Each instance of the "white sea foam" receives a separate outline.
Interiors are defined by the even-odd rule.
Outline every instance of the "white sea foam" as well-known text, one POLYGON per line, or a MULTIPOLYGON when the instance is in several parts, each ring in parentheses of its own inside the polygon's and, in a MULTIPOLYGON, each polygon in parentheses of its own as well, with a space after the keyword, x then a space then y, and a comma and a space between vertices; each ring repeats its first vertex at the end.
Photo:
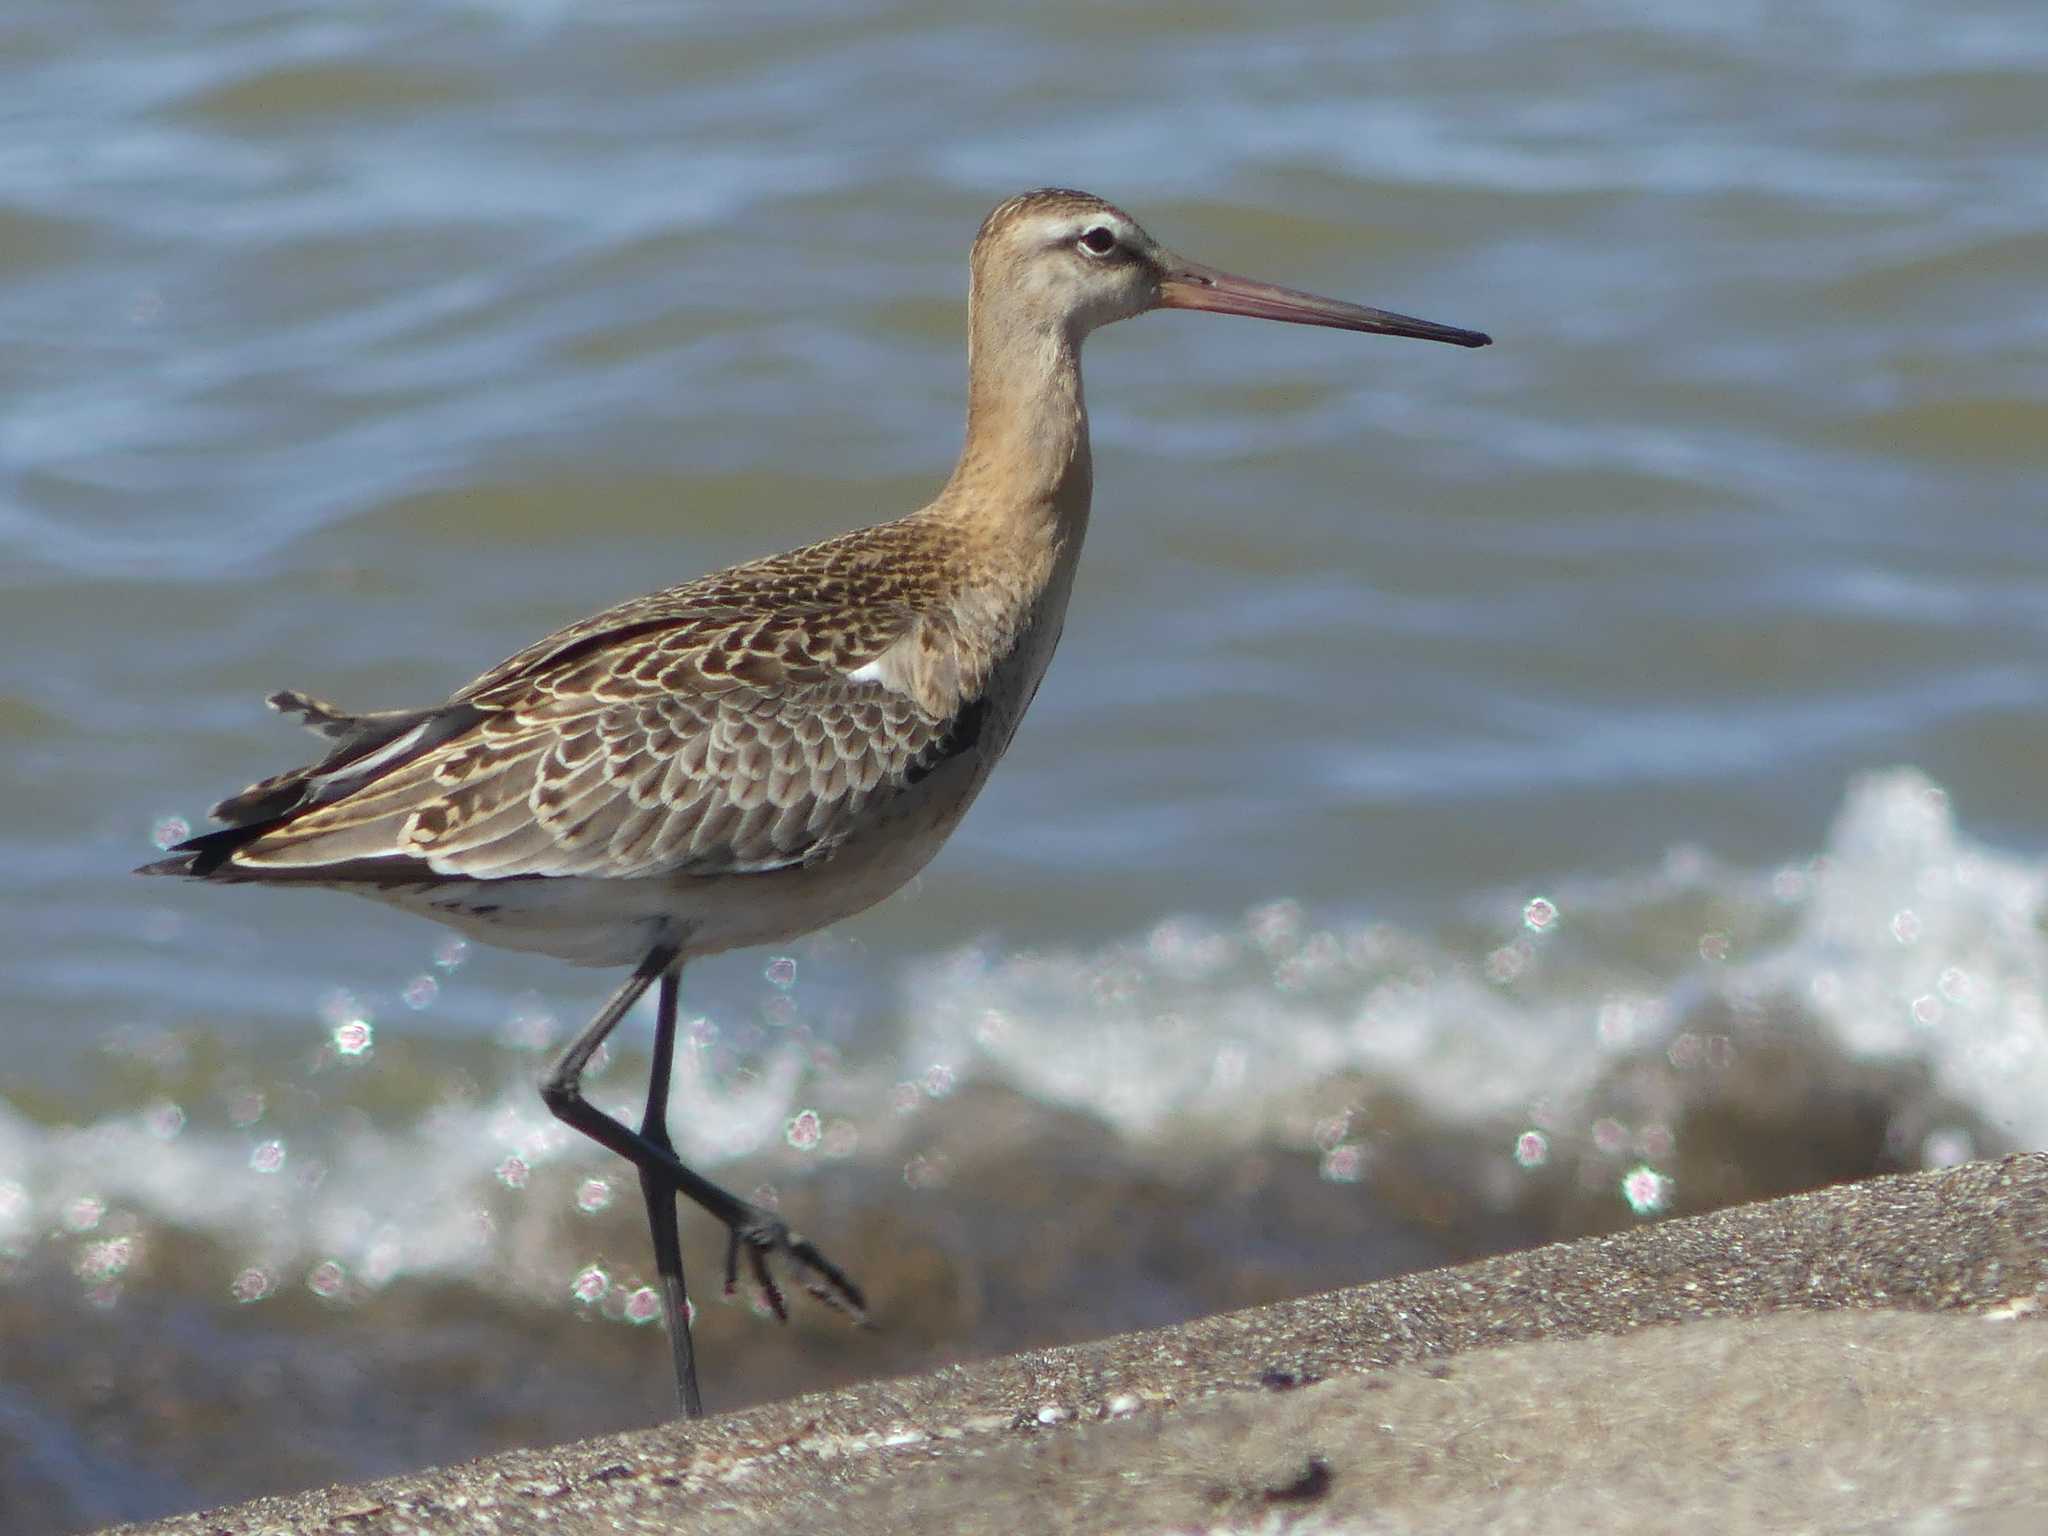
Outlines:
POLYGON ((2048 1147, 2048 928, 2048 866, 1972 842, 1959 833, 1947 793, 1920 773, 1901 770, 1867 776, 1853 784, 1813 878, 1800 923, 1790 942, 1748 968, 1752 982, 1799 996, 1857 1057, 1922 1059, 1932 1068, 1937 1086, 1969 1105, 2021 1146, 2048 1147))
POLYGON ((2048 1145, 2048 935, 2042 927, 2048 872, 2039 861, 1973 843, 1959 832, 1945 793, 1919 772, 1900 769, 1855 780, 1823 854, 1764 871, 1728 870, 1697 850, 1676 849, 1656 871, 1497 897, 1475 921, 1479 940, 1431 938, 1376 925, 1319 925, 1291 902, 1264 908, 1229 930, 1169 919, 1143 939, 1090 953, 960 953, 918 968, 908 983, 910 1062, 943 1064, 957 1074, 990 1073, 1049 1101, 1091 1112, 1139 1139, 1194 1121, 1210 1134, 1266 1135, 1286 1118, 1274 1111, 1326 1076, 1348 1069, 1393 1081, 1442 1118, 1480 1120, 1579 1095, 1615 1051, 1658 1046, 1704 1001, 1789 1000, 1820 1022, 1854 1058, 1924 1060, 1937 1084, 2022 1145, 2048 1145))
MULTIPOLYGON (((624 1168, 548 1115, 530 1082, 530 1057, 510 1058, 502 1085, 488 1098, 453 1099, 402 1128, 379 1126, 352 1110, 294 1136, 257 1124, 240 1131, 196 1128, 174 1106, 158 1105, 82 1127, 42 1128, 0 1103, 0 1260, 50 1235, 90 1242, 153 1222, 207 1234, 231 1246, 250 1272, 279 1277, 330 1262, 372 1289, 404 1275, 471 1274, 491 1285, 561 1293, 567 1269, 582 1261, 583 1247, 562 1233, 574 1207, 588 1214, 638 1192, 624 1168)), ((697 1167, 716 1168, 779 1140, 803 1069, 794 1050, 771 1052, 745 1080, 711 1082, 694 1050, 682 1052, 672 1090, 672 1132, 680 1154, 697 1167)), ((612 1114, 636 1123, 639 1106, 618 1100, 607 1083, 593 1097, 612 1114)))
MULTIPOLYGON (((1946 795, 1923 775, 1903 769, 1855 781, 1822 854, 1769 870, 1732 870, 1682 848, 1653 871, 1491 898, 1456 931, 1428 936, 1378 924, 1323 921, 1294 903, 1274 903, 1227 927, 1169 917, 1142 937, 1086 952, 973 949, 916 963, 901 979, 901 1033, 822 1076, 789 1044, 769 1050, 745 1073, 709 1073, 703 1052, 685 1049, 673 1093, 673 1131, 685 1159, 710 1171, 756 1153, 791 1158, 893 1152, 904 1109, 980 1077, 1110 1123, 1139 1148, 1175 1139, 1306 1141, 1313 1133, 1298 1107, 1334 1074, 1355 1073, 1402 1090, 1444 1125, 1594 1125, 1587 1089, 1620 1054, 1664 1052, 1702 1006, 1780 1001, 1856 1059, 1923 1061, 1936 1085, 2016 1145, 2048 1145, 2048 940, 2041 923, 2048 873, 2038 861, 1972 842, 1959 832, 1946 795)), ((279 1278, 332 1262, 373 1288, 401 1274, 467 1274, 483 1284, 558 1294, 587 1253, 572 1201, 634 1200, 638 1193, 616 1162, 549 1119, 531 1088, 532 1056, 507 1050, 501 1080, 393 1129, 348 1110, 295 1132, 275 1119, 236 1130, 187 1123, 183 1110, 162 1104, 79 1128, 48 1130, 0 1107, 0 1260, 49 1236, 87 1246, 139 1219, 213 1233, 279 1278)), ((632 1120, 629 1085, 604 1078, 599 1101, 632 1120)), ((1937 1136, 1920 1153, 1934 1162, 1972 1150, 1937 1136)))

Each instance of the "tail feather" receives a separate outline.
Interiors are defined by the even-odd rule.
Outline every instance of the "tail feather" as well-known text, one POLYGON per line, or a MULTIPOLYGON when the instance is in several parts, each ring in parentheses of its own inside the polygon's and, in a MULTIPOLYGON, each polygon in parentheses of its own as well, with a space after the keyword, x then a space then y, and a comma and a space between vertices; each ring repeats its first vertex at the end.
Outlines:
POLYGON ((403 714, 408 712, 374 712, 352 713, 321 699, 297 690, 281 690, 268 696, 264 702, 277 713, 296 716, 305 727, 316 734, 336 739, 345 737, 365 722, 375 720, 382 714, 403 714))
POLYGON ((269 831, 269 823, 230 827, 202 834, 175 845, 169 851, 171 856, 137 868, 133 873, 154 876, 161 875, 208 878, 228 867, 236 849, 269 831))
MULTIPOLYGON (((307 727, 335 743, 319 761, 268 777, 212 806, 210 815, 227 826, 191 838, 169 849, 170 856, 141 867, 136 873, 197 878, 244 876, 234 857, 241 848, 288 824, 301 813, 344 798, 375 782, 379 777, 471 728, 484 712, 468 704, 350 714, 308 695, 284 690, 266 701, 280 713, 297 716, 307 727)), ((326 865, 336 858, 324 857, 313 862, 326 865)), ((346 849, 337 856, 345 862, 351 853, 346 849)), ((246 878, 263 878, 252 869, 246 878)))
POLYGON ((211 807, 210 816, 231 825, 275 821, 298 810, 337 799, 371 781, 378 773, 467 729, 481 714, 471 707, 436 706, 427 709, 382 711, 351 715, 307 695, 288 691, 271 695, 267 702, 280 713, 297 715, 308 728, 337 742, 318 762, 268 777, 211 807))

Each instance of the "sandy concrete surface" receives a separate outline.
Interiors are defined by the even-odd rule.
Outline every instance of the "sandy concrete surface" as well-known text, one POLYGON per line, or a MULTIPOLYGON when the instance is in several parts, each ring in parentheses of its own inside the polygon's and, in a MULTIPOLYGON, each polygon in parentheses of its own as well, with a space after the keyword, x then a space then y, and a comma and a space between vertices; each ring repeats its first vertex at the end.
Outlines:
POLYGON ((258 1533, 890 1532, 1239 1531, 1837 1531, 2000 1536, 2048 1531, 2048 1236, 2048 1155, 2032 1155, 1827 1190, 1155 1330, 791 1400, 731 1415, 123 1528, 131 1536, 252 1536, 258 1533))

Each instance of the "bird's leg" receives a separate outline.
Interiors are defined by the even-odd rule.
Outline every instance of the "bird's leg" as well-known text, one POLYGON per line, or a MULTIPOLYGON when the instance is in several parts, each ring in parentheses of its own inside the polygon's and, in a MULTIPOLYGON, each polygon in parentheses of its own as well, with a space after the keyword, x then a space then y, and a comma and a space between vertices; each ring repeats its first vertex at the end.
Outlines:
MULTIPOLYGON (((681 1163, 663 1133, 659 1140, 630 1128, 591 1105, 581 1094, 581 1077, 592 1056, 646 989, 676 966, 682 955, 678 946, 655 947, 599 1013, 558 1058, 540 1084, 543 1100, 555 1117, 629 1161, 641 1172, 645 1191, 649 1175, 707 1211, 727 1227, 730 1234, 726 1271, 727 1294, 734 1287, 741 1248, 747 1250, 751 1271, 777 1319, 786 1320, 786 1307, 768 1268, 769 1256, 780 1253, 792 1266, 805 1289, 824 1302, 865 1322, 865 1300, 859 1288, 832 1262, 773 1213, 726 1191, 681 1163)), ((650 1221, 654 1225, 658 1264, 661 1254, 660 1220, 650 1199, 650 1221)), ((667 1071, 657 1073, 665 1100, 667 1071)), ((681 1287, 680 1261, 675 1266, 677 1290, 681 1287)), ((650 1092, 649 1114, 659 1108, 650 1092)), ((679 1379, 679 1392, 691 1389, 679 1379)), ((658 1028, 657 1055, 662 1050, 658 1028)))
MULTIPOLYGON (((703 1411, 696 1377, 688 1300, 680 1253, 675 1186, 662 1174, 643 1165, 638 1172, 648 1213, 681 1407, 686 1417, 701 1418, 703 1411)), ((681 962, 662 972, 658 997, 653 1062, 640 1134, 655 1146, 675 1156, 667 1125, 667 1104, 672 1073, 681 962)))

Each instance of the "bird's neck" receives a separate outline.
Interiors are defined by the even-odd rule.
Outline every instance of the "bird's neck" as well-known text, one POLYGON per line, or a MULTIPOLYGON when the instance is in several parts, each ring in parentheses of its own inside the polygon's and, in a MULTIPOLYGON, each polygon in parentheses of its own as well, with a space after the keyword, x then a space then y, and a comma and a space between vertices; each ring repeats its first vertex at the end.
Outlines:
POLYGON ((960 459, 933 509, 979 533, 1020 550, 1035 547, 1054 552, 1079 540, 1086 528, 1093 479, 1088 426, 1080 369, 1080 337, 991 305, 973 304, 970 311, 969 390, 966 436, 960 459))
POLYGON ((1014 687, 999 691, 989 740, 1006 740, 1057 642, 1088 517, 1093 478, 1079 364, 1079 340, 1031 326, 970 299, 968 419, 965 442, 954 472, 933 502, 903 522, 904 528, 920 530, 926 550, 942 552, 944 598, 919 630, 921 658, 940 664, 921 700, 940 716, 985 692, 1000 667, 1015 662, 1014 687))

